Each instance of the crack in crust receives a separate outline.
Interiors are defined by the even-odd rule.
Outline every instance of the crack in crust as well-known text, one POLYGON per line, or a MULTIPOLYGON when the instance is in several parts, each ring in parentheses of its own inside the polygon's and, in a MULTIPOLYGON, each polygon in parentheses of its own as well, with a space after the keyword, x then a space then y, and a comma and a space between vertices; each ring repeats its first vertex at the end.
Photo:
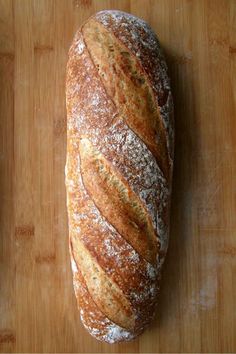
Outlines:
POLYGON ((132 191, 122 177, 104 158, 100 152, 94 148, 88 139, 85 138, 80 140, 80 151, 83 183, 90 196, 102 214, 134 248, 142 256, 149 262, 155 266, 156 260, 156 256, 158 252, 158 248, 157 237, 151 223, 150 217, 139 199, 132 191), (112 204, 112 209, 108 206, 112 204))
POLYGON ((135 338, 141 331, 141 329, 132 332, 120 326, 106 316, 99 308, 92 298, 87 286, 84 278, 76 262, 73 250, 71 240, 69 243, 69 248, 71 260, 71 267, 73 271, 73 279, 74 291, 76 296, 78 307, 80 314, 81 320, 84 326, 90 333, 94 337, 99 340, 104 341, 111 343, 130 340, 135 338))
POLYGON ((71 235, 72 247, 75 261, 78 265, 87 287, 93 300, 104 315, 115 323, 124 328, 131 331, 134 329, 135 321, 134 313, 129 302, 115 282, 109 277, 99 265, 97 261, 91 255, 91 254, 80 240, 76 236, 72 231, 71 235))
MULTIPOLYGON (((82 29, 77 32, 69 53, 69 60, 67 68, 67 87, 66 91, 68 120, 67 131, 68 135, 66 177, 70 240, 77 249, 76 258, 77 268, 72 253, 71 257, 75 291, 80 310, 82 322, 91 334, 97 338, 111 343, 124 340, 130 340, 142 332, 153 316, 159 287, 160 272, 163 256, 167 247, 169 197, 172 169, 172 148, 171 95, 167 80, 165 80, 166 68, 162 66, 161 80, 155 75, 153 82, 150 76, 152 72, 146 59, 153 49, 158 58, 156 62, 152 53, 150 59, 157 70, 157 61, 163 62, 155 44, 152 48, 144 49, 145 41, 153 42, 153 34, 145 27, 144 22, 127 14, 114 11, 108 11, 97 14, 85 23, 83 30, 94 23, 105 31, 111 32, 111 37, 117 46, 117 60, 112 70, 122 72, 124 76, 117 91, 112 92, 112 85, 107 85, 102 74, 110 71, 109 66, 97 68, 96 61, 87 40, 87 35, 83 38, 82 29), (145 36, 141 35, 134 44, 125 31, 128 40, 122 38, 123 25, 135 36, 140 33, 140 27, 144 26, 145 36), (125 95, 122 85, 128 81, 128 93, 133 92, 133 97, 125 95), (126 107, 129 102, 136 104, 136 113, 126 107), (134 50, 139 42, 143 44, 138 48, 136 60, 134 50), (139 90, 143 92, 143 102, 140 103, 139 90), (153 154, 164 173, 166 178, 158 167, 153 154), (157 119, 155 125, 151 117, 157 119), (161 250, 157 241, 161 241, 161 250), (94 273, 97 279, 91 279, 94 273), (108 307, 109 302, 114 305, 108 307)), ((114 84, 117 77, 111 76, 114 84)), ((112 54, 113 47, 109 46, 109 50, 112 54)))
MULTIPOLYGON (((71 243, 76 246, 77 242, 82 243, 91 256, 104 271, 111 280, 120 288, 123 295, 130 303, 136 319, 135 324, 135 329, 129 332, 129 338, 141 332, 148 323, 154 312, 156 301, 156 297, 158 290, 158 280, 159 274, 154 266, 144 260, 134 249, 104 218, 95 206, 90 197, 87 193, 82 182, 80 159, 76 147, 79 147, 79 142, 77 138, 70 138, 68 141, 68 152, 66 170, 67 200, 67 204, 69 220, 69 230, 71 243)), ((112 340, 114 333, 118 334, 122 330, 115 327, 115 321, 111 327, 107 328, 107 335, 104 334, 104 339, 108 337, 112 340), (109 334, 110 329, 113 334, 109 334)), ((87 316, 85 326, 89 326, 91 332, 93 330, 87 316)), ((98 321, 94 328, 101 328, 98 321)), ((100 302, 104 300, 97 303, 101 312, 100 302)), ((124 335, 123 329, 120 336, 124 335)), ((100 332, 97 332, 97 336, 100 336, 100 332)), ((73 274, 75 268, 73 266, 73 274)))
MULTIPOLYGON (((116 39, 120 41, 126 47, 141 64, 141 68, 145 73, 148 80, 149 84, 152 89, 156 99, 160 113, 160 117, 162 120, 166 131, 168 152, 170 159, 170 169, 172 170, 174 150, 174 128, 173 101, 170 86, 170 81, 167 72, 167 66, 159 41, 155 33, 149 25, 143 20, 133 15, 117 10, 107 10, 99 12, 92 17, 101 23, 108 31, 113 33, 116 39)), ((169 177, 172 177, 171 172, 169 177)))
POLYGON ((169 155, 167 147, 167 137, 162 119, 161 119, 158 105, 153 92, 149 84, 149 80, 137 58, 132 53, 112 32, 107 30, 102 24, 92 19, 81 28, 87 49, 92 60, 97 69, 102 83, 109 96, 128 125, 145 143, 157 159, 160 168, 169 182, 170 176, 170 166, 169 155))

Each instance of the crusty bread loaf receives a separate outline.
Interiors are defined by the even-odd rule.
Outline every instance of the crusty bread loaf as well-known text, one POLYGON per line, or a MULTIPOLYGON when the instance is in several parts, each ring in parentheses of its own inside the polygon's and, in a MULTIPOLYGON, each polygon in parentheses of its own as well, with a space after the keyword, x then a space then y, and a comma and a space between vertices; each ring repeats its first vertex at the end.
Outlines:
POLYGON ((69 242, 75 292, 83 324, 94 337, 111 343, 132 339, 142 332, 153 316, 157 301, 161 267, 167 250, 168 238, 169 211, 173 158, 173 107, 166 65, 157 38, 151 29, 144 21, 124 12, 116 11, 101 11, 87 20, 77 32, 69 52, 66 92, 68 121, 67 130, 67 154, 66 173, 67 203, 69 222, 69 242))

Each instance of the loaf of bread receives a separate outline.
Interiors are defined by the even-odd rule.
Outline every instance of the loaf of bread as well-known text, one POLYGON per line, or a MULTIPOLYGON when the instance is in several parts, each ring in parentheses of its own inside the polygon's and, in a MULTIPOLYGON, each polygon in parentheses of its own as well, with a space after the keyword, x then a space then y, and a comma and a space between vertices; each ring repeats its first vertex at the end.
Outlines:
POLYGON ((132 15, 118 11, 102 11, 89 18, 76 33, 69 54, 67 69, 66 95, 67 109, 67 151, 66 174, 67 204, 69 223, 69 244, 73 275, 73 283, 82 322, 91 335, 98 339, 111 343, 133 339, 142 332, 152 319, 156 308, 161 268, 167 249, 173 157, 173 105, 166 65, 156 36, 147 23, 132 15))

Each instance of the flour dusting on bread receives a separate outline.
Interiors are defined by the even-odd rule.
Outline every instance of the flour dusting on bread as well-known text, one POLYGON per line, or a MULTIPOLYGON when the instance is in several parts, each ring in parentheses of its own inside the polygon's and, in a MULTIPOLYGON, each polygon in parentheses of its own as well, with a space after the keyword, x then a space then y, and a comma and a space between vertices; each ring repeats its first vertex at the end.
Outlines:
MULTIPOLYGON (((157 300, 161 270, 168 244, 168 221, 171 186, 171 181, 160 166, 160 162, 147 144, 149 131, 141 123, 133 129, 128 123, 124 111, 107 89, 106 84, 101 78, 102 73, 93 60, 81 28, 76 34, 69 52, 66 95, 67 105, 67 159, 65 172, 66 176, 67 204, 69 223, 71 266, 73 275, 73 283, 82 322, 89 333, 97 339, 111 343, 130 340, 141 334, 154 316, 157 300), (140 247, 142 230, 151 230, 158 245, 154 263, 144 257, 140 247), (98 181, 103 196, 113 191, 114 195, 105 203, 95 197, 98 192, 98 181), (82 143, 88 141, 93 155, 82 155, 82 143), (137 244, 124 233, 129 229, 129 237, 135 228, 135 235, 140 236, 140 244, 137 244), (127 195, 132 201, 133 215, 127 208, 127 195), (94 167, 93 174, 89 174, 83 167, 94 167), (86 264, 93 268, 94 274, 89 273, 86 264), (122 325, 117 316, 119 310, 122 315, 122 325), (119 293, 121 303, 118 307, 119 300, 113 295, 119 293), (135 324, 129 325, 131 315, 135 324), (135 220, 135 215, 141 216, 139 221, 135 220), (119 202, 119 211, 114 205, 119 202), (104 180, 98 180, 100 175, 104 180), (105 308, 103 305, 112 305, 105 308), (118 312, 114 313, 116 306, 118 312), (147 222, 151 225, 148 229, 147 222)), ((86 22, 87 28, 90 21, 96 20, 114 36, 112 40, 125 46, 128 50, 114 68, 114 76, 117 69, 127 71, 127 67, 133 63, 142 70, 155 99, 154 103, 148 100, 145 104, 158 111, 164 128, 165 147, 170 162, 169 169, 172 176, 174 131, 173 122, 173 105, 166 65, 157 37, 146 22, 132 15, 119 11, 101 11, 86 22)), ((128 86, 123 85, 124 95, 128 86)), ((114 49, 109 41, 110 51, 114 49)), ((157 131, 156 142, 160 138, 157 131)), ((93 46, 100 46, 99 41, 93 46)), ((131 113, 135 115, 135 107, 131 113)), ((115 87, 113 95, 117 94, 115 87)))

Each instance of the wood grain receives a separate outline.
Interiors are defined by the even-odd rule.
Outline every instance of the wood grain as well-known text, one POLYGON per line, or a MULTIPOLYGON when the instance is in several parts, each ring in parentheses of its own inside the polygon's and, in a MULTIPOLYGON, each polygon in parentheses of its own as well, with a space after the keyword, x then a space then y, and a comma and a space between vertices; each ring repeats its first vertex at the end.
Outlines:
POLYGON ((235 0, 72 0, 0 0, 0 190, 1 194, 0 217, 0 352, 229 352, 236 352, 236 217, 236 201, 235 197, 236 177, 236 4, 235 0), (126 344, 109 345, 98 342, 87 334, 81 325, 73 291, 68 249, 68 237, 64 179, 66 143, 65 70, 68 49, 76 30, 87 17, 98 10, 115 8, 130 12, 147 20, 158 34, 166 55, 170 73, 175 104, 176 140, 170 247, 164 268, 158 315, 152 325, 139 339, 126 344))

